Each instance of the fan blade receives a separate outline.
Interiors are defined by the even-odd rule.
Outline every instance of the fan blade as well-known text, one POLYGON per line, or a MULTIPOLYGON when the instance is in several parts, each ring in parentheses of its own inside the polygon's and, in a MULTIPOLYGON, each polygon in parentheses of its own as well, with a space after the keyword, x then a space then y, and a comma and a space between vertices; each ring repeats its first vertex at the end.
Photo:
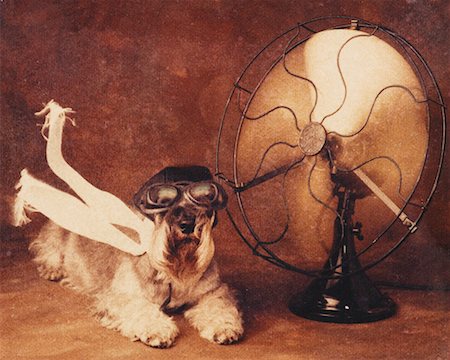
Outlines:
POLYGON ((408 91, 401 91, 400 97, 410 98, 409 91, 417 99, 423 99, 421 87, 413 71, 401 54, 391 46, 376 36, 368 33, 355 30, 328 30, 316 34, 306 43, 304 51, 306 75, 317 87, 319 94, 317 105, 312 116, 313 121, 322 122, 327 131, 347 136, 356 133, 364 126, 369 112, 377 96, 383 89, 387 89, 384 95, 392 105, 400 107, 405 104, 405 98, 400 104, 396 104, 398 92, 391 93, 388 89, 394 85, 397 89, 404 86, 408 91))

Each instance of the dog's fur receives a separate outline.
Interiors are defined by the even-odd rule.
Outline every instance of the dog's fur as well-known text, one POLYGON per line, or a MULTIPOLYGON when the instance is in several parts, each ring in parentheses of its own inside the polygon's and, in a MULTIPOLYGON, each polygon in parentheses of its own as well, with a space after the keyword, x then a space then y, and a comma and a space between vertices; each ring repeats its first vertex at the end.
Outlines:
POLYGON ((179 332, 173 318, 168 315, 172 310, 183 307, 185 316, 198 331, 203 338, 219 344, 229 344, 237 341, 243 336, 243 323, 234 293, 220 279, 216 263, 213 261, 214 245, 211 234, 215 213, 183 203, 167 211, 154 217, 155 230, 151 240, 151 248, 148 254, 137 257, 127 254, 107 245, 87 239, 66 231, 51 222, 45 225, 38 236, 30 245, 40 275, 47 279, 60 282, 93 297, 95 301, 95 313, 101 324, 107 328, 116 329, 132 340, 139 340, 153 347, 164 348, 172 345, 179 332), (193 223, 193 233, 184 234, 179 224, 187 219, 193 223))

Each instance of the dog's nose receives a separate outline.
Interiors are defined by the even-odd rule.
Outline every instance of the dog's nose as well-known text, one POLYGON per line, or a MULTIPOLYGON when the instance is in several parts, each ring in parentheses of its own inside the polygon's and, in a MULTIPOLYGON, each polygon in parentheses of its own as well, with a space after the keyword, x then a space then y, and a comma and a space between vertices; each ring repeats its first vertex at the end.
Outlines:
POLYGON ((180 228, 183 234, 190 234, 194 232, 195 224, 195 222, 193 221, 184 221, 179 224, 180 228))

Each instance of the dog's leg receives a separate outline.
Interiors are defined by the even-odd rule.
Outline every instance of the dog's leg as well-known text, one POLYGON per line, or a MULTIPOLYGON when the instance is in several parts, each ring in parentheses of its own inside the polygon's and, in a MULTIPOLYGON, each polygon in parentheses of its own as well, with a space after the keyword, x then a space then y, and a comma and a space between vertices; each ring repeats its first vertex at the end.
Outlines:
POLYGON ((161 303, 152 302, 153 299, 160 301, 161 297, 158 293, 153 293, 146 292, 145 285, 141 283, 130 261, 125 260, 120 265, 109 288, 100 293, 96 294, 96 306, 97 310, 96 314, 101 324, 105 327, 118 330, 125 336, 133 340, 139 340, 152 347, 163 348, 169 347, 173 344, 178 333, 178 329, 173 319, 160 310, 161 303))
POLYGON ((158 305, 141 298, 133 299, 129 297, 117 297, 113 300, 110 294, 104 298, 98 298, 96 315, 102 325, 108 328, 117 330, 123 335, 134 341, 138 340, 152 347, 161 348, 169 347, 173 344, 178 333, 178 329, 174 321, 160 310, 158 305))
POLYGON ((243 323, 240 311, 238 309, 236 300, 226 284, 222 284, 220 287, 204 295, 199 302, 185 313, 186 317, 190 322, 199 332, 200 336, 212 342, 220 344, 230 344, 239 340, 243 334, 243 323))
POLYGON ((63 266, 64 243, 63 240, 67 235, 65 231, 57 226, 53 223, 50 222, 43 227, 36 239, 30 244, 29 249, 34 256, 33 261, 37 264, 37 268, 40 276, 48 280, 57 281, 65 277, 65 272, 63 266))

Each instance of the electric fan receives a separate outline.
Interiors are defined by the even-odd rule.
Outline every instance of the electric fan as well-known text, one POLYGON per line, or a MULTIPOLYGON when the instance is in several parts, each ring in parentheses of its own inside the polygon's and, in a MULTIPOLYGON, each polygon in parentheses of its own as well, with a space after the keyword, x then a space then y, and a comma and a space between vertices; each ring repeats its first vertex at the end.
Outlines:
POLYGON ((419 53, 407 40, 388 28, 357 18, 337 16, 317 18, 297 25, 275 38, 254 56, 237 79, 226 104, 219 131, 216 155, 216 176, 234 191, 235 196, 227 211, 232 223, 240 236, 256 255, 276 265, 314 278, 306 290, 292 298, 289 307, 297 315, 320 321, 351 323, 376 321, 394 315, 396 304, 377 289, 365 273, 386 258, 404 242, 408 235, 414 232, 436 188, 443 161, 445 141, 445 108, 439 88, 428 65, 419 53))

